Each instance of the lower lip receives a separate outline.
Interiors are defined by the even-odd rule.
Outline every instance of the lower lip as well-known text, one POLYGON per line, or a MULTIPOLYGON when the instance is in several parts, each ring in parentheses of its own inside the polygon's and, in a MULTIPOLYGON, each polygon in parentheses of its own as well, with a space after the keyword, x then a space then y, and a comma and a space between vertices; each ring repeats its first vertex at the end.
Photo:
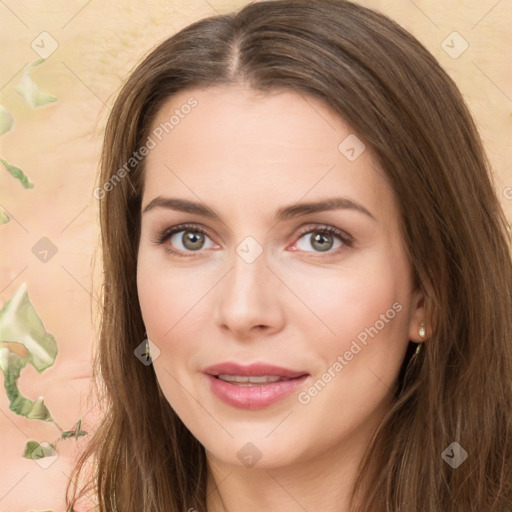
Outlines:
POLYGON ((248 386, 242 386, 226 382, 211 375, 206 375, 213 393, 221 400, 225 403, 231 406, 243 409, 256 410, 268 407, 282 400, 299 389, 307 378, 307 375, 288 380, 271 383, 248 386))

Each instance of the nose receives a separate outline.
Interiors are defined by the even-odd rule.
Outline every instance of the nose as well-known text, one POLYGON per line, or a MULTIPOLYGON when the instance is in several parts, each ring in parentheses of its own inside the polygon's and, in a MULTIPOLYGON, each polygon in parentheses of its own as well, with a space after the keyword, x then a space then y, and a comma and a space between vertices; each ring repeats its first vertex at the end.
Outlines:
POLYGON ((216 288, 214 318, 216 325, 225 331, 231 333, 232 337, 239 340, 245 340, 256 337, 266 336, 277 333, 284 327, 284 312, 282 300, 286 298, 283 294, 283 284, 270 267, 264 251, 254 262, 248 262, 235 252, 233 259, 233 264, 231 268, 216 288))

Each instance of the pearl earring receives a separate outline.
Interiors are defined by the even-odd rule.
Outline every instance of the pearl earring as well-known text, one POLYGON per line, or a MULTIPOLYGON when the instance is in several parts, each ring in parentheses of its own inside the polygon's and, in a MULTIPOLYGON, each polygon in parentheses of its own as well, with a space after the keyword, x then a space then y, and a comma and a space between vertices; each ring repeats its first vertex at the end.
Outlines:
POLYGON ((425 321, 421 322, 419 330, 419 336, 422 338, 424 338, 426 334, 425 325, 425 321))

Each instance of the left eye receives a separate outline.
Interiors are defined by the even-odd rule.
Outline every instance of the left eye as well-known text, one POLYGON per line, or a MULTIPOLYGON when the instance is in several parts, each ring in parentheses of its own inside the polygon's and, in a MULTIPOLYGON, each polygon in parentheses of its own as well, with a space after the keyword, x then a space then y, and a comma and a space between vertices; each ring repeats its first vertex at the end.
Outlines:
POLYGON ((336 252, 336 250, 343 246, 350 246, 350 241, 349 237, 339 230, 330 226, 323 227, 312 229, 303 233, 299 238, 297 244, 301 250, 309 252, 307 247, 302 246, 298 243, 302 240, 306 240, 307 245, 316 249, 316 252, 336 252))

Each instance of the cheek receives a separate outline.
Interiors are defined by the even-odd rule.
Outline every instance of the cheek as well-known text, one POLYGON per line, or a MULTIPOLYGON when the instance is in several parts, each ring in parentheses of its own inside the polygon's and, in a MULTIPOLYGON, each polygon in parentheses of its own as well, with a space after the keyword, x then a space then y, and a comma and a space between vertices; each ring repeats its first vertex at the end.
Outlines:
MULTIPOLYGON (((405 272, 400 273, 382 261, 366 267, 364 271, 358 272, 354 269, 328 286, 328 279, 324 284, 325 293, 310 294, 311 304, 316 304, 316 311, 331 331, 316 340, 315 346, 310 342, 309 349, 315 359, 313 378, 297 398, 299 417, 304 418, 301 428, 305 437, 315 436, 318 431, 324 432, 321 444, 326 447, 344 435, 350 435, 375 421, 389 405, 398 373, 407 347, 408 317, 409 312, 407 280, 403 278, 405 272)), ((309 329, 311 339, 314 331, 309 329)))
POLYGON ((389 274, 385 275, 378 273, 367 272, 365 276, 346 280, 343 284, 336 300, 336 308, 331 313, 337 336, 346 341, 358 340, 363 346, 369 346, 369 340, 378 340, 381 347, 393 341, 394 336, 404 331, 406 324, 403 313, 404 309, 405 290, 401 290, 393 276, 389 274))
POLYGON ((138 296, 143 319, 149 336, 162 341, 171 340, 175 331, 191 328, 196 324, 198 313, 202 311, 200 303, 212 285, 204 272, 200 274, 196 271, 167 265, 141 250, 139 254, 139 260, 137 272, 137 280, 138 296))
POLYGON ((294 318, 299 319, 301 330, 308 333, 309 349, 316 358, 314 367, 315 377, 322 380, 317 391, 313 390, 311 395, 323 390, 322 385, 330 388, 325 397, 335 401, 343 395, 347 401, 347 395, 377 401, 390 389, 398 374, 408 343, 408 333, 410 301, 409 279, 405 260, 401 260, 395 251, 394 258, 385 258, 381 252, 364 260, 356 260, 334 277, 332 273, 316 276, 314 283, 307 280, 299 286, 299 292, 316 316, 295 314, 294 318))
POLYGON ((160 356, 153 363, 154 370, 161 389, 164 395, 183 421, 187 421, 191 413, 190 406, 190 396, 182 389, 190 389, 190 378, 193 370, 190 366, 194 354, 200 351, 201 344, 202 320, 201 298, 205 296, 208 287, 202 285, 200 279, 194 280, 188 273, 175 268, 167 268, 142 252, 139 256, 137 275, 138 296, 142 315, 148 338, 160 349, 160 356))
POLYGON ((396 254, 388 258, 385 253, 375 251, 362 258, 353 257, 335 271, 324 269, 300 273, 298 269, 286 270, 290 274, 283 279, 293 283, 293 292, 304 302, 297 306, 291 321, 301 323, 305 326, 315 327, 323 341, 318 347, 328 347, 329 351, 342 349, 361 333, 360 339, 364 342, 366 330, 376 326, 380 339, 404 331, 408 323, 405 304, 409 299, 409 284, 405 265, 396 254), (310 314, 304 315, 304 303, 309 307, 310 314), (300 305, 303 311, 299 314, 300 305))

